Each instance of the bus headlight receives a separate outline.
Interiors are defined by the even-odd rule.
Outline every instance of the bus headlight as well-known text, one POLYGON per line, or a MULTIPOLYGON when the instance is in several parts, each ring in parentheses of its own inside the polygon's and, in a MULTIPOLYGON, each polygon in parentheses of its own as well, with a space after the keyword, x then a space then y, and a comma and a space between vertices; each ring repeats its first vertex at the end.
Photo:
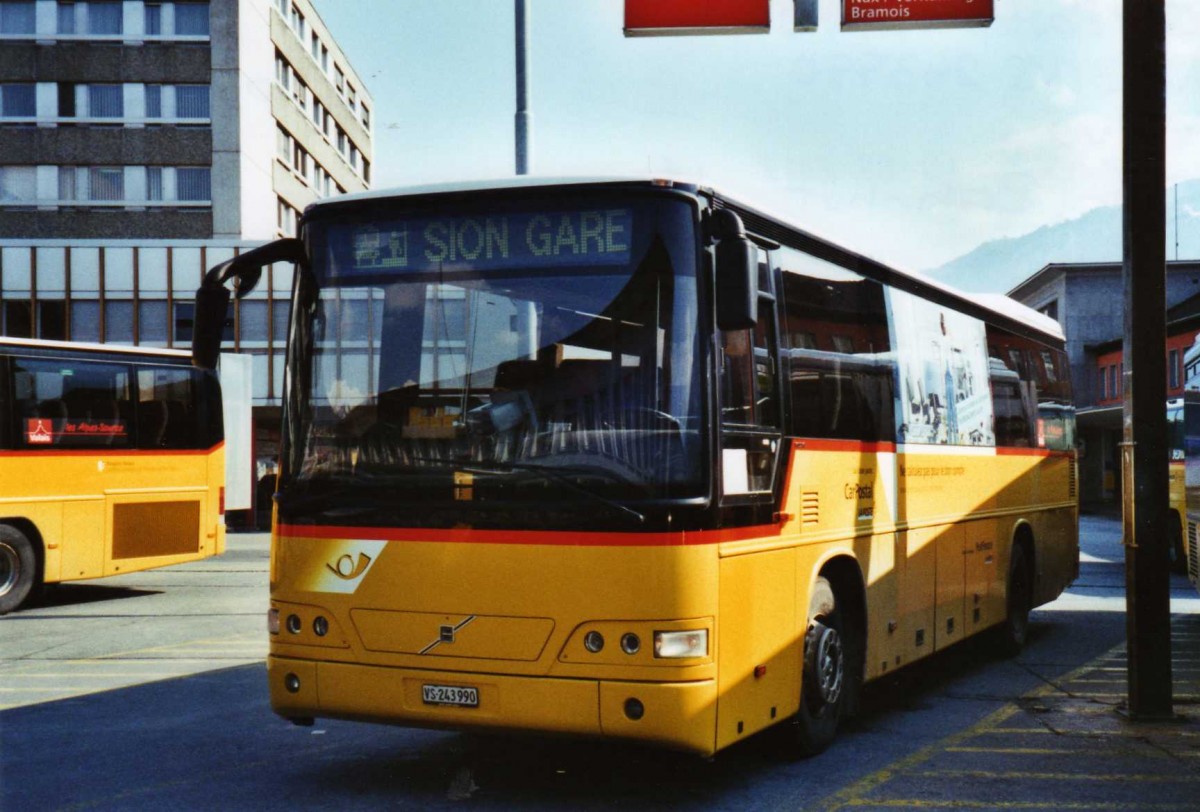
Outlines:
POLYGON ((654 631, 654 654, 656 658, 695 658, 708 656, 708 630, 694 630, 692 631, 654 631))

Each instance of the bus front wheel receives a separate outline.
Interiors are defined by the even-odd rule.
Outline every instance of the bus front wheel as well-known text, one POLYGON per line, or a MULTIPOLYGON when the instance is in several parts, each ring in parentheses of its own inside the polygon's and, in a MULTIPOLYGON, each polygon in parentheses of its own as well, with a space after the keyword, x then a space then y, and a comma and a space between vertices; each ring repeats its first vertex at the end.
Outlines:
POLYGON ((796 752, 801 756, 815 755, 827 749, 834 739, 846 692, 848 673, 845 616, 828 579, 821 575, 815 582, 810 602, 807 627, 804 642, 802 685, 799 711, 794 722, 796 752))
POLYGON ((0 525, 0 615, 6 614, 20 606, 30 594, 35 583, 36 567, 36 557, 33 546, 24 534, 10 526, 0 525))

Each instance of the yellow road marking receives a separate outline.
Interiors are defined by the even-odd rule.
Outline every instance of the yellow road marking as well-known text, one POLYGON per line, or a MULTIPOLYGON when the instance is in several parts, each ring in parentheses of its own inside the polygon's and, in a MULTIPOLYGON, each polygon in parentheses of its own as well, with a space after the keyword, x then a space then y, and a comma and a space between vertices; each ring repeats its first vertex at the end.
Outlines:
MULTIPOLYGON (((899 775, 916 778, 975 779, 994 779, 1018 781, 1081 781, 1156 784, 1200 782, 1200 774, 1181 776, 1145 774, 1058 773, 1054 772, 965 770, 912 770, 915 766, 932 760, 937 754, 947 752, 975 752, 1043 755, 1069 754, 1077 751, 1046 748, 982 748, 966 744, 969 740, 985 734, 1056 733, 1077 738, 1099 735, 1135 735, 1131 733, 1112 731, 1052 731, 1048 729, 1004 727, 1004 723, 1022 710, 1018 704, 1010 704, 970 726, 873 773, 826 799, 816 808, 828 812, 854 807, 897 808, 951 808, 1101 810, 1195 810, 1196 804, 1152 803, 1033 801, 944 801, 866 797, 899 775)), ((1124 643, 1087 664, 1024 695, 1022 699, 1043 699, 1065 691, 1065 687, 1099 671, 1098 662, 1124 661, 1124 643)), ((1099 705, 1057 709, 1082 716, 1101 714, 1112 717, 1113 705, 1099 705)), ((1126 699, 1127 694, 1070 692, 1069 697, 1126 699)), ((1175 701, 1185 702, 1200 698, 1190 694, 1174 694, 1175 701)))

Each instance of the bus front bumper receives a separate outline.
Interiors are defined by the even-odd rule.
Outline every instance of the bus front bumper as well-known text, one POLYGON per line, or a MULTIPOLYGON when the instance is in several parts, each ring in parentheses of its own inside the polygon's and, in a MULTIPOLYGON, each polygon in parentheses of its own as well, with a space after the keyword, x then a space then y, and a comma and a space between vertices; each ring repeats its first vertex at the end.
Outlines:
POLYGON ((613 737, 646 742, 706 756, 715 752, 716 710, 716 681, 657 683, 514 676, 396 668, 303 660, 271 656, 267 658, 272 709, 283 717, 297 720, 314 717, 350 719, 429 728, 514 730, 593 737, 613 737), (458 707, 426 703, 423 686, 475 688, 479 699, 477 707, 458 707))

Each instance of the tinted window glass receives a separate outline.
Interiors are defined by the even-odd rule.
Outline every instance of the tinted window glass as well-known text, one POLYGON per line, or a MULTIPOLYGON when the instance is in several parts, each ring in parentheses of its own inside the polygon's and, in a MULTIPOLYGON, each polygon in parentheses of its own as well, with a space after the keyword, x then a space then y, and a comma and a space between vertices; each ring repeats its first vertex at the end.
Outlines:
POLYGON ((1035 447, 1067 451, 1075 446, 1075 417, 1068 371, 1066 354, 1058 350, 1046 348, 1043 344, 988 325, 987 336, 989 351, 989 376, 995 413, 996 443, 1000 446, 1035 447))
POLYGON ((892 440, 894 420, 894 368, 882 285, 800 252, 785 248, 775 253, 782 273, 782 292, 785 320, 784 341, 791 406, 790 433, 797 436, 869 440, 892 440))
POLYGON ((18 448, 61 448, 128 447, 132 444, 132 389, 129 367, 119 364, 69 362, 18 358, 13 361, 14 398, 19 422, 18 448))

